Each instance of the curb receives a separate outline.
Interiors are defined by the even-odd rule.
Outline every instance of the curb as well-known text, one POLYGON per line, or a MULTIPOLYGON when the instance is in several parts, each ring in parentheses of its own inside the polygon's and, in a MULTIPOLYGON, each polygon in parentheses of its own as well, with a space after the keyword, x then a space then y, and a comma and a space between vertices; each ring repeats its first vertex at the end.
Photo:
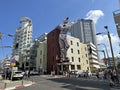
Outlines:
POLYGON ((36 85, 37 83, 36 82, 32 82, 31 84, 19 85, 12 87, 7 88, 3 89, 5 88, 1 89, 0 90, 12 90, 20 88, 24 88, 32 85, 36 85))

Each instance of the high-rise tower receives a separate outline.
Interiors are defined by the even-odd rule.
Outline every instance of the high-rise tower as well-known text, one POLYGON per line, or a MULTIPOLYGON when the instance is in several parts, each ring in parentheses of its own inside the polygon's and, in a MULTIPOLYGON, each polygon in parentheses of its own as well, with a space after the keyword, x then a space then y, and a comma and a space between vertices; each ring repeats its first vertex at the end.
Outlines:
POLYGON ((96 37, 94 24, 92 20, 87 20, 89 19, 85 20, 87 19, 79 19, 81 20, 77 20, 76 22, 72 27, 71 35, 75 37, 80 39, 80 42, 85 43, 91 42, 92 43, 95 45, 96 45, 96 37))
POLYGON ((32 41, 32 23, 31 19, 30 19, 27 17, 22 17, 20 20, 20 25, 17 29, 14 37, 13 50, 13 56, 15 55, 19 55, 19 53, 25 52, 23 51, 27 49, 28 50, 29 50, 31 45, 30 45, 32 41))

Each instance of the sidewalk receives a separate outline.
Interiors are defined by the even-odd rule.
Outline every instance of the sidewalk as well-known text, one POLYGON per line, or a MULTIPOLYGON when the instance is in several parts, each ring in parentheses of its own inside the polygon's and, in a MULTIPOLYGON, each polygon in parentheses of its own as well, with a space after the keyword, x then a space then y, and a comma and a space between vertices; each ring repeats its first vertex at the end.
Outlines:
POLYGON ((26 80, 19 80, 15 81, 5 80, 1 80, 0 83, 0 90, 12 90, 18 88, 23 88, 34 84, 34 82, 26 80))

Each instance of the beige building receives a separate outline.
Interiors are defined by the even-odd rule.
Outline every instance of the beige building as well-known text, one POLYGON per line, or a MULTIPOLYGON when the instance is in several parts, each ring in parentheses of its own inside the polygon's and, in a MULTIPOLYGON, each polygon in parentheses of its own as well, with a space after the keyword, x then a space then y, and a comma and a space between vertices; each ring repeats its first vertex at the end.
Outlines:
POLYGON ((69 42, 70 47, 69 48, 67 52, 67 57, 70 59, 69 64, 70 62, 69 69, 71 71, 76 71, 80 72, 87 71, 87 69, 90 73, 89 61, 88 54, 87 45, 85 44, 80 43, 80 40, 77 38, 71 36, 67 36, 67 38, 69 42))
POLYGON ((44 72, 46 70, 47 62, 47 43, 45 42, 40 42, 38 46, 37 51, 36 64, 36 70, 42 72, 44 72))

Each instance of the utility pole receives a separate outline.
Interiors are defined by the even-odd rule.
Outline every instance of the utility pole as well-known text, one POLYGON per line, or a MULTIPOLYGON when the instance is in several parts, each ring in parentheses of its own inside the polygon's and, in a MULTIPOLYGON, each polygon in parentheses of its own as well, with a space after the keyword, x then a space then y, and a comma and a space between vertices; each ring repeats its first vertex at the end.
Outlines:
POLYGON ((117 73, 117 68, 116 68, 114 55, 112 45, 111 38, 108 28, 108 26, 104 26, 104 27, 107 31, 107 33, 109 41, 111 51, 113 63, 113 67, 117 73))

